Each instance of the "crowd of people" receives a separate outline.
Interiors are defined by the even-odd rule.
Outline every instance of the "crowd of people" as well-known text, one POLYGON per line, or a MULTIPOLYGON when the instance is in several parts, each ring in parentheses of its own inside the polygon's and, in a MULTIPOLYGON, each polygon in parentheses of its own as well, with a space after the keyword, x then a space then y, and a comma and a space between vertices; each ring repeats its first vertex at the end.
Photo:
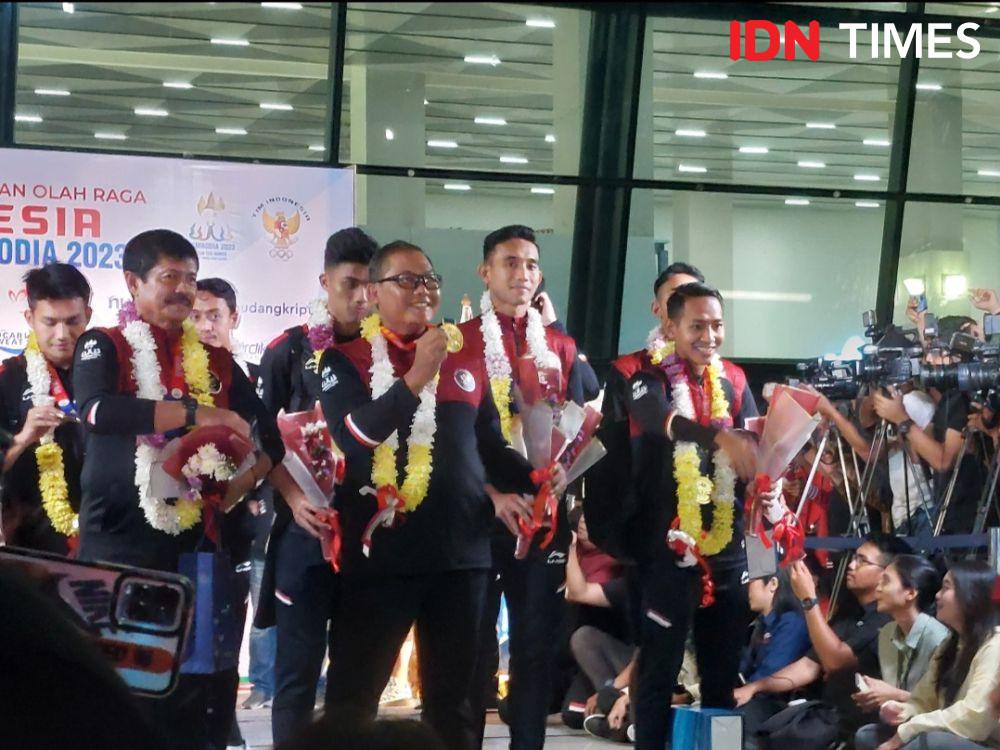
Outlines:
MULTIPOLYGON (((502 596, 509 618, 509 680, 499 715, 510 727, 511 749, 542 748, 550 714, 561 712, 564 723, 642 749, 668 747, 675 705, 733 709, 742 715, 746 748, 764 748, 806 737, 818 747, 1000 749, 1000 613, 993 569, 978 560, 938 554, 934 530, 967 534, 975 522, 999 431, 989 407, 960 392, 910 386, 864 392, 847 405, 817 393, 819 413, 839 437, 810 443, 763 498, 770 521, 796 514, 807 532, 821 537, 857 532, 851 487, 859 482, 857 466, 878 463, 880 484, 867 498, 853 495, 873 532, 845 554, 844 594, 832 597, 840 553, 821 549, 750 574, 744 496, 758 469, 752 432, 759 401, 741 367, 719 356, 725 338, 724 297, 691 264, 673 263, 655 279, 646 347, 614 360, 603 384, 556 314, 544 291, 540 242, 528 226, 507 225, 486 236, 476 263, 483 283, 479 314, 457 325, 436 325, 444 282, 427 251, 404 240, 383 245, 354 227, 332 234, 327 243, 309 319, 281 333, 257 363, 244 362, 234 335, 240 322, 235 287, 223 278, 200 279, 197 250, 181 235, 161 228, 132 237, 121 262, 130 301, 116 326, 90 329, 90 285, 75 267, 55 262, 25 275, 30 335, 25 352, 0 366, 3 441, 2 531, 6 545, 172 573, 192 551, 216 555, 232 578, 232 615, 215 625, 241 634, 252 611, 249 708, 269 705, 277 747, 481 747, 487 711, 497 703, 497 622, 502 596), (518 402, 522 390, 547 385, 547 399, 581 405, 602 397, 599 436, 608 454, 581 479, 568 484, 564 466, 530 464, 518 402), (256 447, 217 503, 158 497, 149 478, 165 444, 204 426, 238 433, 256 447), (330 508, 320 507, 288 469, 278 416, 319 408, 345 468, 330 508), (415 636, 422 724, 375 721, 385 685, 400 672, 400 651, 412 630, 415 636), (524 538, 544 482, 559 501, 553 534, 524 538), (881 419, 893 424, 892 438, 878 455, 873 437, 881 419), (838 460, 838 440, 858 459, 838 460)), ((148 747, 211 750, 240 744, 235 666, 197 675, 183 671, 167 697, 136 699, 122 715, 148 727, 148 747)), ((913 307, 927 362, 957 361, 946 343, 953 332, 983 337, 973 318, 943 318, 931 336, 913 307)), ((995 294, 976 289, 972 302, 988 314, 1000 314, 995 294)), ((0 638, 1 664, 25 655, 0 638)))

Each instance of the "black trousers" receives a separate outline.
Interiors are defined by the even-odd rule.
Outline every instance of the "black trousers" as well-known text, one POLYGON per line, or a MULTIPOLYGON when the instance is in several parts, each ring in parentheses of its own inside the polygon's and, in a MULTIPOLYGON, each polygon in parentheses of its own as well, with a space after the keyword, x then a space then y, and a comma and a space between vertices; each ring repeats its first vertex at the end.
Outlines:
POLYGON ((324 658, 328 650, 333 654, 334 626, 335 614, 339 600, 340 578, 324 560, 319 565, 302 553, 301 545, 305 543, 319 544, 311 538, 303 538, 289 528, 280 538, 275 567, 276 601, 275 605, 276 647, 274 670, 275 691, 272 706, 272 734, 275 743, 287 740, 312 721, 317 686, 324 658))
POLYGON ((343 577, 343 606, 339 615, 327 693, 327 710, 375 717, 380 696, 391 674, 401 646, 414 622, 422 699, 422 717, 439 735, 449 750, 471 750, 480 746, 469 697, 475 663, 487 578, 486 570, 459 570, 421 575, 371 578, 347 575, 343 577))
POLYGON ((565 600, 559 589, 565 580, 565 548, 557 550, 554 543, 547 553, 535 551, 525 560, 515 560, 512 545, 505 538, 502 544, 493 544, 494 563, 483 616, 473 693, 474 708, 479 724, 479 742, 483 739, 487 701, 496 688, 494 678, 498 665, 498 648, 495 630, 502 592, 506 597, 509 621, 510 680, 507 700, 512 750, 539 750, 544 746, 547 716, 552 698, 556 654, 561 633, 560 623, 565 609, 565 600))
POLYGON ((671 697, 681 666, 688 634, 692 632, 701 683, 701 706, 713 708, 730 708, 734 707, 733 690, 737 683, 740 656, 749 617, 746 584, 741 582, 746 570, 740 567, 714 573, 715 603, 706 609, 700 609, 701 579, 699 568, 680 568, 671 560, 657 560, 639 568, 642 603, 639 628, 640 642, 635 691, 636 747, 642 750, 663 750, 669 741, 672 724, 671 697))

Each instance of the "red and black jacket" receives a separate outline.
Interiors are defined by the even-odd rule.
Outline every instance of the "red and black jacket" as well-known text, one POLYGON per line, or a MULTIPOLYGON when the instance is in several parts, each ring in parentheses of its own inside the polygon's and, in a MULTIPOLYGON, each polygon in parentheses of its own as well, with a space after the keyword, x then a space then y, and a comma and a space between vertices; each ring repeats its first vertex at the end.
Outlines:
POLYGON ((490 569, 490 530, 495 516, 483 486, 487 480, 505 492, 534 492, 528 462, 504 442, 481 354, 466 344, 460 352, 448 356, 441 368, 437 390, 436 427, 431 478, 427 496, 416 510, 407 514, 397 528, 376 530, 370 560, 361 555, 361 536, 376 509, 375 499, 359 492, 372 483, 371 470, 374 448, 398 430, 397 475, 402 484, 407 458, 406 444, 419 400, 400 378, 413 363, 413 352, 389 343, 389 355, 398 379, 386 393, 373 401, 370 390, 371 346, 362 338, 326 351, 319 366, 322 385, 320 400, 332 437, 345 454, 347 469, 344 483, 337 491, 337 506, 344 520, 344 574, 379 575, 409 575, 463 569, 490 569))
MULTIPOLYGON (((135 477, 136 436, 154 433, 155 400, 138 398, 131 360, 132 351, 119 328, 89 330, 78 341, 74 357, 73 380, 76 398, 87 433, 81 482, 82 494, 79 557, 170 571, 176 570, 178 554, 194 549, 204 536, 202 524, 176 537, 149 527, 139 503, 135 477)), ((277 465, 285 453, 275 421, 269 416, 242 369, 225 349, 207 346, 215 406, 233 410, 251 424, 259 446, 277 465)), ((172 346, 177 336, 150 324, 157 347, 157 356, 162 374, 174 372, 172 346)))

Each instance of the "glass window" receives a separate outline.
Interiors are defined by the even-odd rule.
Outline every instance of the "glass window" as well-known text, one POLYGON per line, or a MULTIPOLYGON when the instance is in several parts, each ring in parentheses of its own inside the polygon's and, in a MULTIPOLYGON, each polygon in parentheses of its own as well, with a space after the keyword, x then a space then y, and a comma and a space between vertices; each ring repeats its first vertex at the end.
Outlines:
POLYGON ((885 189, 899 60, 852 60, 849 56, 849 32, 835 27, 821 27, 822 56, 814 62, 798 51, 799 60, 746 61, 729 59, 729 21, 658 18, 650 20, 645 56, 636 157, 636 178, 859 189, 885 189))
POLYGON ((356 219, 381 245, 400 238, 424 248, 444 278, 441 300, 441 317, 460 319, 462 296, 469 295, 476 315, 483 284, 476 271, 482 257, 483 240, 488 233, 505 225, 520 223, 533 227, 539 242, 540 261, 546 281, 546 288, 560 317, 565 320, 568 291, 576 192, 575 186, 542 186, 523 183, 502 183, 358 175, 356 186, 356 219), (392 205, 392 211, 384 211, 384 205, 392 205))
POLYGON ((861 314, 874 307, 884 211, 883 202, 805 198, 793 195, 768 197, 685 191, 633 191, 620 346, 622 352, 640 349, 655 321, 650 311, 653 278, 672 261, 685 261, 701 269, 708 283, 720 289, 726 301, 727 334, 722 353, 729 357, 807 359, 841 352, 862 343, 861 314))
POLYGON ((927 296, 928 311, 940 317, 947 315, 965 315, 980 319, 982 313, 972 306, 968 293, 969 288, 1000 289, 1000 266, 997 262, 997 239, 1000 235, 1000 208, 951 204, 914 203, 906 204, 904 218, 895 302, 894 320, 898 325, 910 326, 905 314, 910 295, 922 292, 927 296))
POLYGON ((577 173, 590 21, 589 12, 563 8, 493 3, 349 3, 348 7, 340 160, 349 163, 562 174, 577 173))
MULTIPOLYGON (((1000 102, 1000 78, 995 71, 995 61, 1000 53, 1000 39, 975 35, 982 48, 977 57, 967 60, 955 56, 946 59, 924 60, 920 63, 910 156, 908 187, 909 191, 983 195, 1000 195, 1000 152, 996 149, 1000 138, 1000 124, 996 116, 1000 102)), ((969 49, 952 36, 952 44, 943 47, 955 51, 969 49)))
POLYGON ((20 6, 15 139, 19 144, 310 161, 323 160, 331 91, 328 81, 331 3, 288 4, 284 7, 267 7, 261 3, 25 3, 20 6))

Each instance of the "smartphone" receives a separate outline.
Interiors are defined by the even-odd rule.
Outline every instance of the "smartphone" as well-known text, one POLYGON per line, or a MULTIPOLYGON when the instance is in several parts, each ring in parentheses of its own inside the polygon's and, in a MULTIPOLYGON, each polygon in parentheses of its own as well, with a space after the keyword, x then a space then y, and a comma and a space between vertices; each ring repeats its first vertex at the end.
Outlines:
POLYGON ((869 692, 869 687, 863 676, 859 673, 855 673, 855 681, 857 688, 859 692, 869 692))
POLYGON ((925 293, 920 293, 922 294, 912 296, 911 299, 916 299, 916 312, 925 312, 928 308, 927 298, 925 293))
POLYGON ((3 546, 0 550, 0 565, 18 570, 95 644, 133 693, 149 696, 165 696, 175 687, 192 619, 193 587, 187 579, 179 575, 106 563, 83 562, 39 551, 3 546))

